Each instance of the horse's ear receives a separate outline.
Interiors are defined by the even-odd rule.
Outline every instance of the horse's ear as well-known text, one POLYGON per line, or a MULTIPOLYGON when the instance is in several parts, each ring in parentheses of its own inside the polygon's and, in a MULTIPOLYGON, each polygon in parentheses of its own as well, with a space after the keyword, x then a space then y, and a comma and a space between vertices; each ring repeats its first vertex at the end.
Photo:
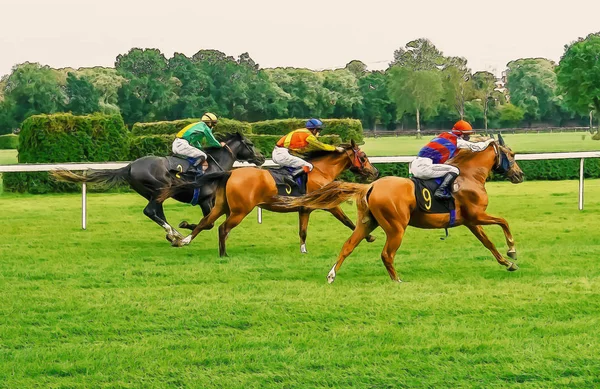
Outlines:
POLYGON ((356 147, 357 147, 355 142, 354 139, 351 139, 351 145, 352 149, 356 149, 356 147))
POLYGON ((498 140, 500 145, 504 147, 506 146, 503 138, 501 134, 499 132, 498 134, 498 140))

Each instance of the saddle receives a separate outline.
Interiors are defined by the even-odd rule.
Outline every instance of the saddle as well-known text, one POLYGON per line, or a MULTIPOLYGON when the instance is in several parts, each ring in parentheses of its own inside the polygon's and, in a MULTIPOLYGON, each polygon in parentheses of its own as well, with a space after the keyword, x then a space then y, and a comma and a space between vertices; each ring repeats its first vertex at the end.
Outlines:
POLYGON ((209 164, 205 161, 202 165, 202 168, 192 166, 197 160, 194 158, 176 155, 174 156, 167 156, 168 168, 169 172, 174 173, 177 178, 181 178, 184 176, 193 180, 198 176, 205 174, 203 168, 209 164))
MULTIPOLYGON (((411 177, 410 179, 415 183, 415 195, 419 209, 423 212, 434 214, 450 214, 450 226, 453 226, 455 219, 455 201, 453 197, 447 200, 441 200, 434 197, 433 194, 443 181, 443 177, 433 179, 425 180, 419 178, 411 177)), ((449 187, 446 193, 451 192, 448 194, 453 195, 449 187)))
POLYGON ((297 197, 306 194, 307 179, 308 177, 307 173, 303 172, 294 177, 292 173, 296 171, 296 168, 284 167, 279 167, 277 168, 267 168, 267 169, 275 181, 278 191, 278 195, 285 196, 290 196, 297 197))

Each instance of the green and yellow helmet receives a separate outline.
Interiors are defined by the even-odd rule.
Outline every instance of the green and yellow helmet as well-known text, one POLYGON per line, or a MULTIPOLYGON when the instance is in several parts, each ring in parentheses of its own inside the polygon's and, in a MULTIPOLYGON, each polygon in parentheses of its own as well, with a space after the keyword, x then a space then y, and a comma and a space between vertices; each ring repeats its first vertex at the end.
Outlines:
POLYGON ((212 127, 217 124, 218 120, 217 116, 215 114, 208 112, 202 116, 201 121, 208 125, 210 127, 212 127))

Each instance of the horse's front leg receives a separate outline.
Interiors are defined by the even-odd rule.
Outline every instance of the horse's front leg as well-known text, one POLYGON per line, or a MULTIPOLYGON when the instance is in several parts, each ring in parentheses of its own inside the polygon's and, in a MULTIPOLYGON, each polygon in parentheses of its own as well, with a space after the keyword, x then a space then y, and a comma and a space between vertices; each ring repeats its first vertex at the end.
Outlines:
POLYGON ((518 269, 518 266, 511 262, 505 259, 498 251, 494 245, 490 240, 487 235, 484 231, 482 226, 478 225, 466 225, 471 231, 481 242, 494 256, 499 263, 504 266, 510 271, 514 271, 518 269))
MULTIPOLYGON (((341 208, 341 207, 337 206, 337 207, 325 210, 329 212, 347 227, 354 231, 356 227, 350 218, 345 214, 341 208)), ((365 237, 366 242, 371 242, 375 241, 375 237, 369 234, 365 237)), ((362 221, 358 221, 361 222, 362 224, 362 221)))
MULTIPOLYGON (((205 217, 211 212, 213 205, 213 201, 212 199, 209 199, 202 201, 199 205, 202 211, 204 217, 205 217)), ((179 225, 179 229, 180 228, 188 229, 193 231, 197 226, 197 224, 191 224, 186 221, 182 221, 179 225)), ((214 226, 214 222, 213 224, 206 227, 205 229, 208 230, 213 228, 214 226)))
POLYGON ((507 221, 503 218, 490 215, 485 213, 477 217, 476 223, 480 225, 499 225, 503 230, 508 247, 507 255, 514 260, 517 260, 517 255, 514 240, 507 221))

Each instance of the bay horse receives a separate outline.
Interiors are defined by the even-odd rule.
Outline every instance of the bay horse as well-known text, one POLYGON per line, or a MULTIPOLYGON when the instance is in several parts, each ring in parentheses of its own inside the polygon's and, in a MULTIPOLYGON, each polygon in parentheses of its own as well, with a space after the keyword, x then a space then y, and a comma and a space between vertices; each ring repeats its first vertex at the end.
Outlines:
MULTIPOLYGON (((286 206, 320 209, 333 207, 353 198, 356 199, 358 212, 357 226, 350 237, 344 244, 337 261, 327 276, 328 283, 332 283, 343 262, 360 242, 379 225, 386 234, 386 240, 381 257, 392 281, 401 282, 394 267, 394 258, 403 238, 407 226, 428 229, 448 228, 450 220, 449 214, 432 214, 423 212, 417 205, 415 194, 415 185, 411 179, 390 176, 381 178, 368 185, 362 184, 335 182, 299 198, 280 197, 277 203, 286 206)), ((480 153, 462 149, 448 162, 461 170, 453 186, 456 209, 455 221, 452 226, 465 225, 507 270, 514 271, 518 269, 517 265, 502 256, 483 230, 482 225, 499 225, 503 230, 508 247, 507 255, 516 261, 515 243, 506 219, 487 214, 488 196, 484 185, 491 171, 505 175, 513 184, 522 183, 524 174, 514 159, 514 154, 499 135, 499 143, 494 142, 480 153)))
MULTIPOLYGON (((299 233, 302 253, 307 253, 306 246, 307 229, 310 213, 314 210, 302 207, 291 207, 272 205, 278 193, 276 183, 268 170, 252 167, 242 167, 229 172, 221 172, 205 176, 199 181, 219 181, 214 207, 209 214, 202 219, 198 225, 194 226, 192 234, 182 240, 173 241, 173 246, 181 246, 188 245, 201 231, 212 228, 219 217, 226 213, 227 218, 219 228, 219 256, 227 256, 225 241, 230 231, 235 227, 257 206, 273 212, 299 212, 299 233)), ((308 174, 307 187, 307 194, 330 183, 344 171, 348 169, 371 180, 378 176, 378 171, 369 161, 365 153, 352 140, 350 145, 344 145, 344 152, 332 151, 319 151, 311 153, 307 158, 314 166, 313 170, 308 174)), ((355 225, 342 210, 340 206, 337 205, 323 209, 329 212, 351 230, 355 230, 355 225)), ((182 183, 167 189, 160 199, 166 198, 181 189, 187 190, 196 183, 182 183)), ((374 237, 366 235, 367 241, 374 241, 374 237)))
MULTIPOLYGON (((113 185, 119 182, 127 182, 133 190, 149 201, 143 211, 145 215, 162 227, 167 233, 167 240, 183 239, 183 235, 168 223, 163 208, 163 200, 158 199, 159 195, 165 188, 182 179, 176 177, 178 172, 169 171, 169 162, 166 157, 146 156, 135 160, 122 168, 114 170, 95 170, 86 175, 80 175, 67 170, 55 170, 50 173, 56 180, 71 182, 107 183, 113 185)), ((245 161, 261 166, 265 161, 264 156, 256 149, 251 141, 238 132, 226 136, 224 148, 206 148, 209 164, 205 174, 221 171, 227 171, 231 169, 235 161, 245 161)), ((201 208, 204 215, 208 215, 214 202, 214 196, 217 185, 209 182, 201 188, 197 196, 197 203, 201 208)), ((172 198, 183 203, 191 203, 194 196, 194 188, 178 191, 172 198)))

